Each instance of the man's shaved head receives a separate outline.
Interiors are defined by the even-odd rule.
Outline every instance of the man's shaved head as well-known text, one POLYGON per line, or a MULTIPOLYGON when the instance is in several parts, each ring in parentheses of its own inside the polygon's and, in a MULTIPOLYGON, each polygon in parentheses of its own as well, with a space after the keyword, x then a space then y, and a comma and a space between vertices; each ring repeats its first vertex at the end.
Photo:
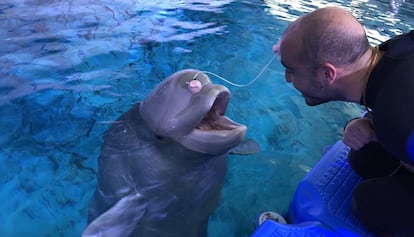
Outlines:
POLYGON ((328 7, 319 9, 301 17, 297 20, 288 26, 282 39, 283 45, 283 38, 294 37, 298 37, 301 41, 301 54, 308 63, 312 63, 314 67, 327 62, 339 66, 344 66, 352 63, 367 51, 369 47, 369 43, 367 39, 365 31, 363 27, 352 14, 345 10, 337 7, 328 7))

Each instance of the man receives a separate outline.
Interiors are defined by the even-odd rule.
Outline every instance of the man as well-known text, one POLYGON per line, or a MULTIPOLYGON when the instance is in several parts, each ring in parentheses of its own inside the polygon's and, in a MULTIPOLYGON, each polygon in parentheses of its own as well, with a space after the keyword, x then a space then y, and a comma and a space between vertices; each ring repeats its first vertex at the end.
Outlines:
POLYGON ((301 92, 307 104, 312 106, 336 100, 359 103, 367 109, 366 116, 350 121, 344 129, 343 140, 351 149, 348 160, 352 168, 365 179, 353 192, 353 211, 363 224, 379 236, 414 236, 414 86, 414 31, 391 39, 377 47, 370 47, 364 28, 350 12, 337 7, 327 7, 312 12, 299 18, 288 26, 280 41, 273 47, 273 51, 281 56, 281 61, 286 70, 285 75, 287 82, 291 82, 295 88, 301 92))

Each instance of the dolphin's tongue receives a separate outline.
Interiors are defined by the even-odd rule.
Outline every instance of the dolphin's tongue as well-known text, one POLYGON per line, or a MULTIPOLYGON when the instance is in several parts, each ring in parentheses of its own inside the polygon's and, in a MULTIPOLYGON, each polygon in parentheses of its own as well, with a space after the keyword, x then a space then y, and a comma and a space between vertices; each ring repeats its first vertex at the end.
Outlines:
POLYGON ((220 114, 216 111, 214 110, 210 110, 200 123, 195 129, 198 129, 206 131, 211 130, 231 130, 235 129, 241 125, 236 123, 229 119, 225 116, 220 114))

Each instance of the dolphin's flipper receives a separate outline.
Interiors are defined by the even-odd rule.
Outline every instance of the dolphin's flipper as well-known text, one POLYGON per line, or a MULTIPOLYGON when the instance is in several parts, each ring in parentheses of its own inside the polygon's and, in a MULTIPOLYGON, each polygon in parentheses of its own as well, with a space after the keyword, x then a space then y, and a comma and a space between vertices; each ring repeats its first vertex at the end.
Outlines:
POLYGON ((230 154, 246 155, 251 154, 255 154, 260 152, 260 147, 258 143, 255 140, 251 139, 248 139, 244 140, 237 146, 233 148, 230 152, 230 154))
POLYGON ((126 196, 121 199, 112 207, 93 221, 94 222, 90 223, 82 234, 82 237, 123 237, 127 236, 132 233, 141 219, 144 215, 146 211, 146 203, 140 194, 135 194, 126 196))

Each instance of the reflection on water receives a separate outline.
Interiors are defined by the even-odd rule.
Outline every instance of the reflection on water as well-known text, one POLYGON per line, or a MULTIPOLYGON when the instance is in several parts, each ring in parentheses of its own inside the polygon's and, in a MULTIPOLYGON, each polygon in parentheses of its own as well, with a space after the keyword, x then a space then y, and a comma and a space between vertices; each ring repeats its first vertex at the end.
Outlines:
POLYGON ((400 8, 403 4, 406 1, 404 0, 390 0, 390 3, 391 11, 396 14, 397 13, 399 12, 400 8))
POLYGON ((411 19, 414 11, 412 3, 404 13, 399 11, 406 0, 390 0, 385 2, 369 0, 334 1, 315 0, 307 1, 294 0, 290 1, 265 0, 265 2, 269 7, 269 12, 274 15, 283 20, 292 21, 302 14, 308 13, 317 8, 328 6, 336 6, 345 7, 355 15, 357 19, 361 21, 364 25, 371 43, 376 45, 395 35, 401 34, 414 27, 412 20, 408 21, 404 19, 411 19))
MULTIPOLYGON (((0 89, 6 88, 0 97, 0 104, 45 89, 64 89, 65 83, 43 82, 45 80, 66 80, 43 72, 52 70, 67 70, 83 63, 93 56, 108 54, 112 52, 125 52, 148 45, 156 43, 174 41, 190 41, 208 34, 223 34, 226 26, 220 25, 213 21, 207 21, 195 20, 187 16, 185 11, 208 12, 220 12, 222 7, 234 1, 232 0, 208 1, 89 1, 78 0, 60 1, 43 0, 25 1, 7 1, 0 2, 0 45, 0 66, 0 89), (17 89, 16 84, 23 85, 17 89)), ((75 89, 71 87, 66 89, 75 89)))

